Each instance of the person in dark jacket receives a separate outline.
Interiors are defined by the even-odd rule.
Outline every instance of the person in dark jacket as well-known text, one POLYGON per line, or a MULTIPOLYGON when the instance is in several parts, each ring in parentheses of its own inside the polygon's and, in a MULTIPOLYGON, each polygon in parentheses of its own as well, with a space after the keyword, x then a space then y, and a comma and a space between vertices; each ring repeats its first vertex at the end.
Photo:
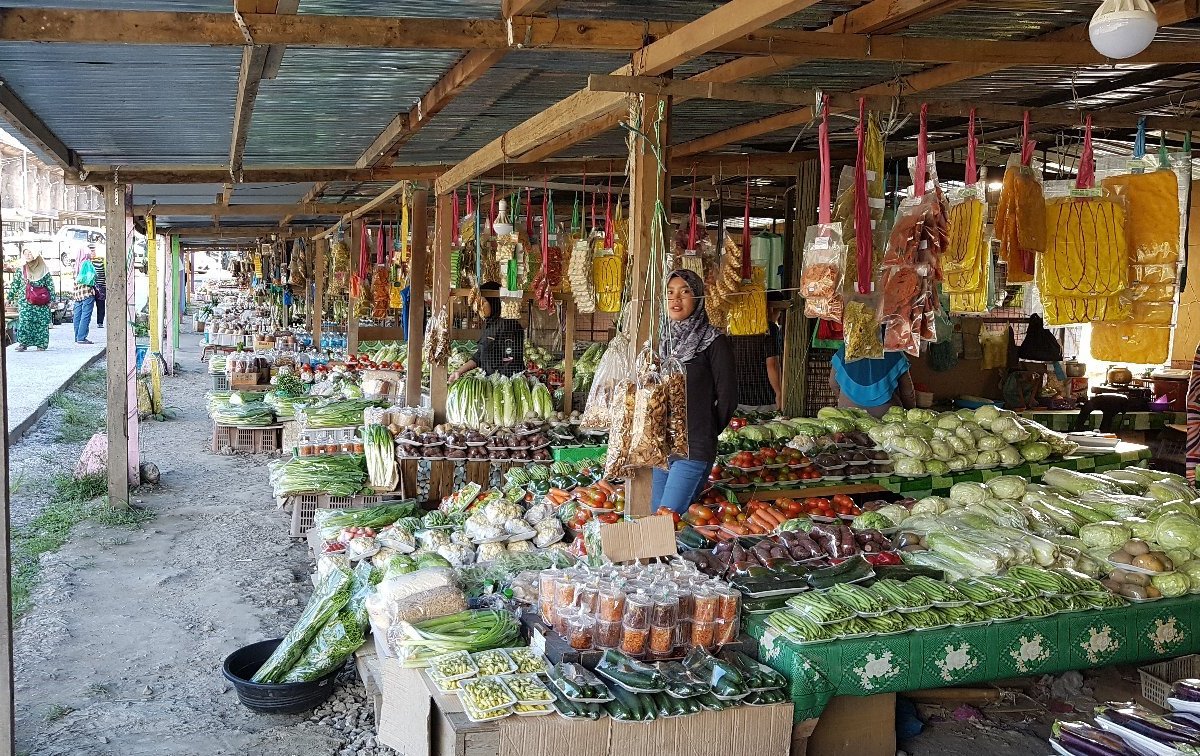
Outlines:
POLYGON ((489 309, 476 352, 472 358, 450 376, 451 381, 456 380, 462 375, 479 366, 487 374, 499 373, 508 377, 525 371, 524 344, 524 331, 519 321, 500 318, 501 307, 498 284, 485 284, 481 288, 489 309))
POLYGON ((96 269, 95 293, 95 302, 96 324, 98 328, 104 328, 106 293, 106 277, 105 260, 95 252, 95 245, 89 245, 89 248, 94 250, 92 261, 96 269))
POLYGON ((676 270, 668 277, 666 288, 666 305, 667 323, 660 346, 660 352, 664 360, 675 359, 682 363, 686 372, 687 398, 688 457, 671 459, 668 470, 653 470, 652 509, 663 506, 682 514, 690 505, 708 478, 717 454, 717 438, 733 417, 738 401, 738 388, 730 339, 711 324, 703 303, 704 284, 698 275, 688 270, 676 270))

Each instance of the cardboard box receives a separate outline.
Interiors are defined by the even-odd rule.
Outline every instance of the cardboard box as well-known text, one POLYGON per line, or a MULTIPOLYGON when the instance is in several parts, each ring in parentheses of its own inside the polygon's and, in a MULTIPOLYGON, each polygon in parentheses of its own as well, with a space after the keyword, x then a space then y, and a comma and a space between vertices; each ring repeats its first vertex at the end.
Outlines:
POLYGON ((634 520, 605 525, 600 528, 601 546, 603 555, 614 563, 619 563, 665 556, 673 556, 678 553, 673 522, 672 518, 664 516, 650 516, 634 520))
POLYGON ((563 756, 662 756, 666 754, 687 754, 691 756, 730 756, 734 754, 753 754, 757 756, 787 756, 792 738, 792 708, 788 703, 763 707, 738 706, 722 712, 705 712, 685 718, 663 719, 648 723, 622 723, 606 717, 596 721, 567 720, 556 715, 526 718, 512 716, 492 723, 474 724, 465 717, 458 697, 441 694, 421 671, 401 668, 395 660, 382 660, 384 703, 376 740, 408 756, 563 756))
POLYGON ((807 752, 813 756, 894 756, 897 748, 895 721, 896 693, 887 693, 870 696, 836 696, 830 700, 807 741, 807 752))
POLYGON ((790 756, 807 756, 808 752, 808 742, 819 720, 816 717, 811 719, 803 720, 793 725, 790 756))

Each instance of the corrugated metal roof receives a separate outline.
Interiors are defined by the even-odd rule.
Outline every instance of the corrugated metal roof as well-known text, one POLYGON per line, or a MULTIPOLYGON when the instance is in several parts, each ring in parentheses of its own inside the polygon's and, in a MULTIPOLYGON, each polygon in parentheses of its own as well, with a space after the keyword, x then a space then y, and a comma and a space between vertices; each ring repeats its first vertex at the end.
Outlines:
POLYGON ((232 0, 102 0, 30 0, 5 0, 4 5, 8 7, 24 7, 41 8, 50 6, 64 8, 118 10, 188 12, 228 12, 232 7, 232 0))
POLYGON ((246 147, 244 163, 299 164, 353 164, 381 130, 399 112, 415 103, 461 55, 454 51, 353 50, 288 48, 276 79, 261 82, 246 147))
POLYGON ((0 76, 63 141, 91 164, 218 163, 227 162, 240 58, 237 48, 213 48, 113 45, 49 45, 33 43, 0 43, 0 76))
POLYGON ((301 0, 298 12, 302 14, 322 14, 356 16, 396 16, 462 18, 496 18, 500 12, 500 0, 407 0, 401 3, 390 0, 301 0))

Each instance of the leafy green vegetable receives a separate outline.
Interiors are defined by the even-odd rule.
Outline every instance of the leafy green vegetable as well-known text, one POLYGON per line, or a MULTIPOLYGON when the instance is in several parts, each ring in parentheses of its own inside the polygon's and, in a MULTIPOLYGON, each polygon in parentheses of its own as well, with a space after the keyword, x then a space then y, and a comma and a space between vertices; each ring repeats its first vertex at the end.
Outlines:
POLYGON ((1156 521, 1154 532, 1155 536, 1154 540, 1165 549, 1184 548, 1195 552, 1200 546, 1200 521, 1195 517, 1185 514, 1169 514, 1156 521))
POLYGON ((1089 549, 1105 549, 1111 551, 1117 550, 1133 536, 1130 528, 1117 522, 1104 521, 1096 523, 1090 523, 1081 527, 1079 533, 1079 537, 1089 549))
POLYGON ((317 586, 298 622, 287 634, 272 654, 251 679, 256 683, 278 683, 293 668, 308 646, 329 620, 335 616, 349 601, 356 581, 352 573, 339 567, 332 568, 317 586))
POLYGON ((316 457, 294 457, 274 467, 270 475, 270 480, 276 498, 302 493, 321 492, 336 496, 353 496, 361 491, 366 480, 365 459, 362 455, 346 454, 316 457))
POLYGON ((1151 578, 1152 585, 1160 591, 1164 597, 1168 598, 1181 596, 1189 592, 1191 585, 1188 576, 1184 573, 1176 571, 1160 575, 1156 575, 1151 578))
POLYGON ((417 507, 415 500, 407 500, 398 502, 388 502, 369 508, 347 509, 318 509, 314 516, 315 526, 320 529, 322 537, 328 540, 335 539, 342 529, 350 527, 369 527, 379 530, 416 511, 417 507))

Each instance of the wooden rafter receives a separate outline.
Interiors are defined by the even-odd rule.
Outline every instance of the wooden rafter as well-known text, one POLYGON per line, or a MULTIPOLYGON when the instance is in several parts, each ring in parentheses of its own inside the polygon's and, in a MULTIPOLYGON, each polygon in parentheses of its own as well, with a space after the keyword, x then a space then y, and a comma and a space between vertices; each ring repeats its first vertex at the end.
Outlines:
MULTIPOLYGON (((923 19, 929 16, 947 12, 957 6, 944 0, 872 0, 866 4, 836 18, 826 27, 817 31, 824 33, 835 33, 842 29, 851 28, 860 33, 871 33, 883 29, 893 31, 899 19, 917 14, 923 19)), ((783 71, 806 62, 810 58, 784 55, 771 55, 767 57, 743 57, 691 77, 689 81, 730 83, 783 71)), ((621 117, 621 113, 611 113, 578 127, 558 137, 548 140, 517 160, 523 162, 543 160, 571 146, 585 141, 616 126, 621 117)), ((676 105, 687 98, 675 98, 676 105)), ((679 154, 673 150, 673 157, 679 154)))
POLYGON ((163 231, 173 235, 194 237, 199 236, 223 239, 254 239, 275 234, 286 236, 294 236, 307 234, 307 230, 299 227, 293 227, 289 229, 281 229, 275 226, 177 226, 173 227, 164 227, 163 231))
POLYGON ((0 83, 0 116, 9 123, 43 152, 52 159, 69 175, 76 173, 81 163, 79 155, 51 130, 12 90, 6 83, 0 83))
POLYGON ((358 209, 363 203, 325 203, 287 204, 236 204, 227 206, 211 204, 187 203, 183 204, 135 205, 135 214, 144 214, 152 212, 158 216, 203 216, 216 218, 225 217, 265 217, 280 216, 288 213, 304 216, 340 216, 358 209))
MULTIPOLYGON (((805 107, 737 126, 672 147, 674 154, 683 155, 704 153, 773 132, 798 127, 811 121, 813 116, 813 107, 805 107)), ((956 63, 928 69, 905 77, 902 84, 904 94, 924 92, 1005 69, 1009 65, 997 64, 956 63)), ((1164 25, 1182 23, 1200 15, 1200 0, 1165 0, 1155 5, 1159 13, 1160 23, 1164 25)), ((1086 37, 1088 24, 1080 24, 1036 37, 1037 42, 1069 43, 1086 37)), ((889 82, 863 88, 855 92, 854 96, 890 96, 896 94, 896 85, 889 82)), ((1011 65, 1022 65, 1023 61, 1015 60, 1011 65)))
MULTIPOLYGON (((1136 128, 1141 117, 1135 114, 1127 115, 1102 109, 1028 108, 1022 106, 913 98, 893 98, 871 97, 867 101, 868 108, 906 114, 919 113, 922 105, 927 106, 930 115, 967 118, 973 107, 978 117, 991 121, 1020 122, 1026 112, 1036 123, 1063 126, 1081 126, 1085 116, 1092 114, 1094 126, 1136 128)), ((690 98, 807 106, 816 101, 817 91, 779 87, 663 80, 649 77, 625 77, 593 75, 589 77, 589 90, 657 95, 682 96, 690 98)), ((1200 130, 1200 118, 1168 116, 1147 116, 1147 128, 1157 129, 1200 130)), ((858 106, 857 95, 827 95, 830 107, 839 110, 850 110, 858 106)))
MULTIPOLYGON (((690 59, 707 53, 729 39, 775 22, 816 2, 816 0, 732 0, 673 33, 647 46, 635 54, 633 64, 617 70, 615 74, 659 75, 690 59)), ((519 156, 546 141, 557 137, 584 123, 613 113, 624 107, 624 97, 614 93, 592 93, 583 89, 507 132, 472 155, 438 179, 434 191, 440 195, 507 161, 511 155, 519 156)))

